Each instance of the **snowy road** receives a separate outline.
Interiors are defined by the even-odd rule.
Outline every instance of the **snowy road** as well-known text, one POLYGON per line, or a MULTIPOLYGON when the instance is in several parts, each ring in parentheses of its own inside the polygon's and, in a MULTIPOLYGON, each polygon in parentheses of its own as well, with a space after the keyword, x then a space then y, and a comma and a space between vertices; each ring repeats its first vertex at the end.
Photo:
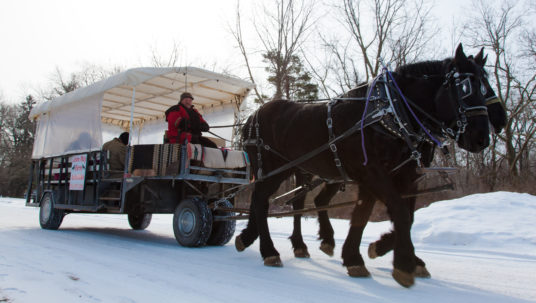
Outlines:
MULTIPOLYGON (((25 207, 22 199, 0 198, 0 302, 271 302, 536 302, 536 232, 534 226, 536 215, 536 197, 524 194, 500 192, 466 197, 462 199, 439 202, 417 212, 412 235, 417 253, 426 263, 432 275, 432 279, 419 279, 414 287, 407 289, 400 287, 391 277, 391 255, 370 261, 366 255, 367 246, 390 228, 389 222, 372 223, 366 228, 361 251, 372 277, 363 279, 348 277, 340 259, 341 248, 348 228, 348 220, 333 220, 337 245, 334 257, 330 258, 318 250, 316 218, 304 220, 304 238, 311 254, 311 259, 294 259, 289 239, 292 225, 291 219, 271 219, 270 226, 275 244, 281 254, 284 268, 267 268, 262 265, 257 242, 244 252, 237 253, 232 242, 223 247, 186 248, 178 246, 173 236, 172 215, 156 215, 146 231, 130 231, 126 216, 114 215, 69 214, 58 231, 42 230, 38 224, 38 208, 25 207)), ((244 227, 245 222, 238 221, 237 232, 244 227)))

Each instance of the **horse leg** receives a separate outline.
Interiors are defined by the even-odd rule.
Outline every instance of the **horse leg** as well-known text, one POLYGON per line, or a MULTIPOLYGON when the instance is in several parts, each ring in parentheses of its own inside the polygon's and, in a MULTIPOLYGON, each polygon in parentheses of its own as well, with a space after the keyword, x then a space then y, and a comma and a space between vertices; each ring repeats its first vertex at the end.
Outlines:
MULTIPOLYGON (((306 244, 304 243, 301 228, 301 214, 296 214, 298 215, 294 215, 294 219, 293 223, 294 225, 293 232, 290 238, 293 248, 294 254, 296 258, 310 258, 306 244)), ((296 188, 304 184, 312 179, 310 175, 306 175, 300 172, 295 172, 296 182, 296 188)), ((301 197, 303 198, 298 199, 293 202, 293 209, 295 210, 304 209, 305 196, 301 197)))
POLYGON ((383 256, 394 248, 395 233, 396 232, 392 230, 388 233, 384 234, 381 235, 380 239, 370 244, 368 250, 368 254, 369 258, 373 259, 377 257, 383 256))
MULTIPOLYGON (((396 235, 394 229, 388 233, 381 235, 380 239, 370 244, 368 250, 368 256, 373 259, 379 256, 383 256, 394 248, 394 243, 396 235)), ((415 272, 415 276, 421 278, 429 278, 432 276, 427 269, 424 261, 417 256, 415 256, 416 267, 415 272)), ((412 212, 411 221, 413 224, 414 218, 415 204, 415 200, 413 197, 413 201, 409 201, 412 212)))
POLYGON ((256 203, 253 202, 254 193, 251 194, 250 213, 247 225, 245 229, 235 238, 235 247, 238 252, 242 252, 254 242, 257 238, 259 234, 258 232, 257 225, 256 216, 254 215, 256 212, 256 203))
POLYGON ((364 261, 359 251, 359 248, 361 243, 363 231, 367 224, 370 216, 372 212, 375 201, 375 198, 370 193, 359 188, 359 201, 354 208, 351 220, 351 226, 343 247, 342 252, 343 264, 347 269, 348 275, 354 277, 368 277, 370 274, 364 265, 364 261))
MULTIPOLYGON (((390 231, 390 232, 382 235, 380 239, 370 244, 368 250, 368 256, 372 259, 382 256, 391 251, 394 247, 395 231, 390 231)), ((416 267, 415 272, 415 276, 421 278, 430 278, 431 276, 430 272, 427 270, 425 262, 417 256, 415 256, 416 267)))
POLYGON ((278 251, 275 248, 272 240, 270 236, 267 217, 269 206, 269 197, 277 190, 279 186, 291 173, 286 174, 281 174, 274 176, 267 180, 257 183, 253 195, 253 199, 251 203, 255 203, 254 213, 250 216, 255 216, 256 220, 260 243, 260 252, 266 266, 283 267, 278 251))
POLYGON ((282 178, 279 175, 279 181, 277 177, 272 177, 272 180, 260 182, 259 187, 255 189, 252 203, 256 203, 258 206, 255 210, 254 216, 256 217, 260 241, 260 252, 266 266, 281 267, 283 266, 278 252, 275 248, 272 240, 270 236, 267 217, 269 206, 268 198, 277 190, 280 184, 286 177, 282 178))
POLYGON ((393 265, 394 267, 392 275, 395 280, 404 287, 409 287, 414 284, 415 258, 414 247, 411 240, 410 231, 411 223, 409 218, 410 214, 409 210, 401 203, 401 199, 393 199, 392 202, 388 203, 388 208, 394 209, 392 212, 394 229, 397 231, 395 239, 393 265))
MULTIPOLYGON (((320 250, 330 256, 333 256, 334 252, 335 243, 334 238, 334 231, 330 222, 327 210, 318 212, 319 230, 319 240, 321 240, 320 250)), ((332 198, 338 191, 341 185, 337 183, 333 183, 331 184, 326 184, 314 201, 316 207, 322 207, 328 205, 332 198)))
POLYGON ((414 247, 412 242, 410 233, 412 212, 407 204, 401 197, 396 185, 389 175, 383 169, 375 169, 372 167, 367 170, 369 174, 366 180, 375 180, 363 184, 373 193, 385 203, 396 231, 396 235, 394 243, 394 255, 393 264, 394 268, 392 274, 393 278, 401 285, 408 288, 414 284, 415 258, 414 247), (379 182, 381 180, 384 182, 379 182))

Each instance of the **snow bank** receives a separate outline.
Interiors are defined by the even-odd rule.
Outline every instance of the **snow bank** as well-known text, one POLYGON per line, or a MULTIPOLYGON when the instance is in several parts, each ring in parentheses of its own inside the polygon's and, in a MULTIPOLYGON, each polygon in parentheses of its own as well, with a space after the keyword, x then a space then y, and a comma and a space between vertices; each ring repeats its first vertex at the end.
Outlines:
POLYGON ((412 229, 412 237, 414 242, 418 244, 427 244, 459 246, 505 252, 514 252, 536 256, 536 229, 534 225, 536 218, 536 197, 528 194, 500 192, 483 194, 476 194, 457 199, 437 202, 432 204, 427 208, 419 209, 415 215, 415 222, 412 229))

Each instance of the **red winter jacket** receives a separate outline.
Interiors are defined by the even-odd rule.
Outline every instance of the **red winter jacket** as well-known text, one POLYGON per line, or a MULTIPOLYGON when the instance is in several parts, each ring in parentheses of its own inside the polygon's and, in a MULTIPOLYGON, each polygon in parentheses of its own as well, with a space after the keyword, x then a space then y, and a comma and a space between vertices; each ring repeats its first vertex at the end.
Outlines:
POLYGON ((209 127, 208 124, 194 107, 188 109, 181 104, 170 107, 166 112, 166 120, 168 123, 167 135, 170 143, 181 143, 186 140, 193 143, 199 143, 199 139, 202 131, 208 131, 209 127))

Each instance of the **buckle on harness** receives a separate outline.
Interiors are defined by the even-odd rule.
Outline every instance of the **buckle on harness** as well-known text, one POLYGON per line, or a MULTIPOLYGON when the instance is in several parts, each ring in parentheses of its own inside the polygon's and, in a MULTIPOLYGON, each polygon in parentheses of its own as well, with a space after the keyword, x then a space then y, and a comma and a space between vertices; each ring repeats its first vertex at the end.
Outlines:
POLYGON ((328 128, 332 128, 333 121, 331 117, 329 118, 327 118, 326 123, 327 124, 328 128))
POLYGON ((421 167, 421 160, 420 162, 421 157, 421 153, 419 151, 415 150, 413 151, 412 152, 411 159, 412 159, 416 161, 418 166, 421 167))
POLYGON ((341 167, 342 165, 342 164, 339 158, 335 158, 334 161, 335 161, 335 165, 338 167, 341 167))
POLYGON ((329 145, 330 150, 333 152, 337 152, 337 148, 335 144, 333 143, 329 145))

